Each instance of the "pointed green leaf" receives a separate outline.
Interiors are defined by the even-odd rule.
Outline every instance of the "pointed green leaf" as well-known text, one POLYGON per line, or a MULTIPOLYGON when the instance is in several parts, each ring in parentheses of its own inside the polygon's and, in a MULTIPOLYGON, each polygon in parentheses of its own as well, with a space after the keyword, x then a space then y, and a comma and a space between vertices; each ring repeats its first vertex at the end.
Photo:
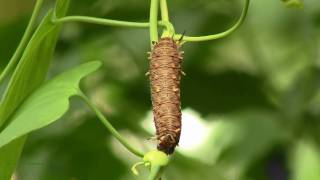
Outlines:
POLYGON ((19 60, 31 37, 35 28, 37 19, 43 3, 43 0, 37 0, 31 17, 27 27, 26 28, 26 29, 16 50, 10 59, 9 62, 3 72, 0 73, 0 85, 2 84, 7 77, 8 76, 9 76, 11 72, 15 67, 15 66, 19 60))
POLYGON ((68 99, 72 96, 76 95, 79 91, 78 85, 80 80, 85 76, 94 71, 100 66, 100 62, 91 62, 79 66, 61 74, 43 85, 28 97, 14 115, 11 119, 11 123, 0 133, 0 147, 1 147, 14 140, 28 133, 43 127, 57 120, 67 111, 69 107, 69 103, 68 99))
POLYGON ((57 26, 51 23, 51 18, 54 11, 50 11, 46 16, 33 36, 26 49, 17 67, 6 91, 3 99, 0 105, 0 128, 6 120, 27 95, 39 86, 46 76, 53 52, 58 33, 57 32, 57 26))
MULTIPOLYGON (((5 93, 2 97, 0 108, 0 128, 8 119, 15 111, 27 96, 38 87, 39 87, 44 80, 49 67, 60 30, 60 25, 53 24, 51 21, 53 15, 53 11, 49 11, 42 21, 35 32, 23 53, 21 58, 10 80, 5 93)), ((9 180, 18 160, 26 138, 23 137, 1 148, 0 149, 0 180, 9 180)), ((60 17, 64 15, 68 7, 69 0, 58 0, 55 9, 56 16, 60 17)))

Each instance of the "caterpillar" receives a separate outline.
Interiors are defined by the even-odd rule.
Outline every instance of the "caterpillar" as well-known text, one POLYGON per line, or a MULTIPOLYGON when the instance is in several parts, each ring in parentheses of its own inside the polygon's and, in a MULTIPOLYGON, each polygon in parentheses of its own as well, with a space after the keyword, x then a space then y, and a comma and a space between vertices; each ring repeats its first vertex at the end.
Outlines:
POLYGON ((169 37, 165 37, 154 43, 148 59, 150 60, 148 76, 150 80, 152 106, 155 128, 156 126, 157 149, 166 153, 167 154, 172 154, 179 142, 181 130, 180 86, 181 72, 182 52, 179 51, 179 41, 176 41, 169 37))

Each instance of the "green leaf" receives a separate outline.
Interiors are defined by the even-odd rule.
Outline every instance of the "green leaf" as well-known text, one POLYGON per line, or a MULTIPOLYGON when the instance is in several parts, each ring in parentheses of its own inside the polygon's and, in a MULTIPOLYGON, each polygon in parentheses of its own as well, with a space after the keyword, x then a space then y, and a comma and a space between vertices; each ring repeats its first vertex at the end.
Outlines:
POLYGON ((14 141, 7 146, 4 146, 4 147, 0 149, 0 161, 1 159, 0 166, 0 179, 3 180, 10 180, 14 169, 22 151, 24 142, 25 142, 26 138, 26 136, 22 138, 20 138, 14 141))
POLYGON ((290 8, 302 8, 303 6, 303 2, 302 4, 301 0, 281 0, 284 2, 285 6, 289 7, 290 8))
POLYGON ((292 155, 292 172, 293 180, 319 180, 320 178, 320 149, 317 145, 316 143, 309 139, 303 139, 298 142, 294 148, 292 155))
POLYGON ((43 20, 39 27, 28 44, 20 62, 17 67, 6 91, 3 99, 0 105, 0 128, 6 120, 24 99, 28 95, 42 83, 46 76, 56 42, 58 31, 59 30, 57 26, 51 23, 51 18, 53 14, 53 11, 50 11, 43 20))
MULTIPOLYGON (((10 80, 0 105, 0 129, 3 124, 8 122, 9 117, 13 115, 15 111, 27 96, 33 91, 41 85, 45 78, 49 67, 60 30, 60 26, 52 23, 51 19, 53 15, 53 11, 49 11, 46 15, 33 35, 24 52, 10 80)), ((18 160, 26 138, 23 137, 1 148, 0 149, 0 180, 9 180, 18 160)), ((58 0, 56 6, 56 15, 63 16, 66 12, 69 0, 58 0)))
POLYGON ((100 62, 91 62, 84 64, 65 72, 46 83, 29 96, 19 108, 16 112, 11 119, 11 123, 0 133, 0 147, 1 147, 18 138, 33 131, 41 128, 57 120, 67 111, 69 107, 69 103, 68 99, 72 96, 77 95, 80 90, 79 89, 78 85, 80 81, 83 77, 96 70, 100 66, 100 62))
POLYGON ((0 86, 6 78, 6 77, 10 75, 11 71, 15 68, 15 66, 20 58, 30 39, 33 33, 34 28, 35 30, 36 21, 37 19, 43 3, 43 0, 37 0, 32 15, 20 42, 16 50, 10 59, 9 62, 3 72, 1 72, 0 77, 0 86))

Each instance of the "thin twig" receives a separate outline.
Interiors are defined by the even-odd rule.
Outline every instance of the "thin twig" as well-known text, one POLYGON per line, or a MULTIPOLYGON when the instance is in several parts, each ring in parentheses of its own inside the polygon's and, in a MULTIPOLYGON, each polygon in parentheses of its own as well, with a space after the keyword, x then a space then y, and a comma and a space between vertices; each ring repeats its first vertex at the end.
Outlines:
POLYGON ((99 110, 100 109, 96 108, 94 104, 92 103, 91 102, 84 93, 80 92, 78 94, 96 115, 98 118, 105 126, 114 137, 124 146, 131 152, 137 156, 141 157, 145 156, 143 155, 145 154, 136 149, 124 138, 120 135, 120 134, 112 125, 104 116, 99 110))
POLYGON ((157 27, 158 17, 158 0, 151 0, 150 9, 150 15, 149 19, 150 27, 149 26, 150 32, 150 38, 151 46, 153 42, 157 42, 158 40, 158 31, 157 27))
MULTIPOLYGON (((207 41, 212 40, 219 39, 227 36, 234 32, 235 30, 239 28, 244 21, 246 17, 248 10, 250 2, 250 0, 245 0, 245 4, 242 11, 241 15, 239 19, 236 23, 236 24, 229 29, 223 32, 217 34, 204 36, 194 37, 188 36, 184 36, 182 41, 191 42, 207 41)), ((182 36, 178 34, 174 36, 174 39, 178 39, 182 36)))

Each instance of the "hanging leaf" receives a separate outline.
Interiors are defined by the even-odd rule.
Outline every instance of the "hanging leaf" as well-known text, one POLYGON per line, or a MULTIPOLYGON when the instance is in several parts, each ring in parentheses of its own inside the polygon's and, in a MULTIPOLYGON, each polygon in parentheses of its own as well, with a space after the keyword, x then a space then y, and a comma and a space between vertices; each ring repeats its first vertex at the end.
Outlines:
POLYGON ((20 137, 33 131, 41 128, 57 120, 67 111, 69 107, 69 103, 68 99, 72 96, 76 95, 79 91, 78 85, 81 79, 90 73, 96 70, 100 66, 100 62, 91 62, 84 64, 65 72, 46 83, 30 95, 19 108, 10 120, 11 122, 0 134, 0 147, 1 147, 20 137))
MULTIPOLYGON (((0 127, 1 129, 4 123, 7 123, 9 117, 12 116, 16 109, 31 92, 38 88, 45 78, 49 67, 60 30, 60 25, 53 24, 51 21, 53 15, 53 11, 49 11, 43 19, 41 23, 33 35, 24 52, 10 80, 0 105, 0 127)), ((0 180, 8 180, 10 179, 20 155, 25 141, 25 137, 23 137, 1 148, 0 149, 0 180)), ((68 7, 69 0, 58 0, 56 5, 55 14, 59 17, 64 16, 68 7)))

